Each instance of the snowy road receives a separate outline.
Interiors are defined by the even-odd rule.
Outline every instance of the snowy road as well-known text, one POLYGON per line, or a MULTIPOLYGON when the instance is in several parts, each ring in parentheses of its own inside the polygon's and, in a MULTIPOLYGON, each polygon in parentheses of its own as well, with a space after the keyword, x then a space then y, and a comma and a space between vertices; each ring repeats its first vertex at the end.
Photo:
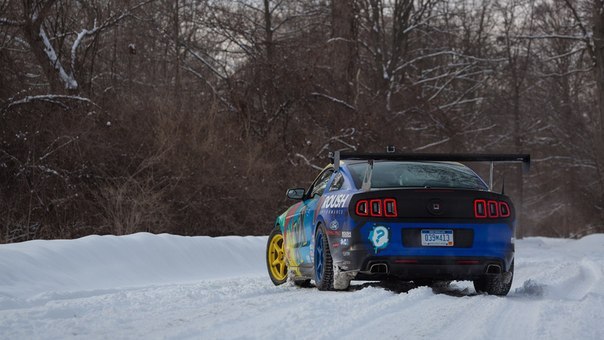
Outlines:
POLYGON ((577 241, 541 238, 531 238, 517 241, 516 274, 511 293, 505 298, 475 294, 470 282, 455 282, 448 288, 435 290, 406 284, 393 290, 356 281, 352 292, 323 292, 286 285, 274 287, 265 273, 264 262, 265 237, 188 238, 169 235, 137 234, 123 237, 96 236, 70 241, 37 241, 0 246, 0 339, 54 339, 77 338, 87 339, 162 338, 223 339, 332 338, 345 336, 355 339, 393 338, 464 339, 603 339, 604 333, 604 235, 592 235, 577 241))

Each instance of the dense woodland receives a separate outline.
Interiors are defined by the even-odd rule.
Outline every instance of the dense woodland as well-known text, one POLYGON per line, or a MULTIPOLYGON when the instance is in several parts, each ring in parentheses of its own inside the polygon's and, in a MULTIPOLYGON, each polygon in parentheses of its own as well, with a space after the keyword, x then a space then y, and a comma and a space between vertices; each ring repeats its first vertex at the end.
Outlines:
MULTIPOLYGON (((71 238, 91 234, 124 234, 142 231, 188 235, 268 234, 275 217, 291 203, 283 195, 288 187, 307 186, 328 160, 328 150, 384 151, 386 144, 406 152, 529 152, 533 160, 530 173, 523 175, 519 165, 496 165, 495 188, 512 196, 521 215, 519 234, 570 237, 604 231, 604 14, 601 0, 169 0, 0 0, 0 243, 42 238, 71 238)), ((488 166, 474 168, 488 177, 488 166)))

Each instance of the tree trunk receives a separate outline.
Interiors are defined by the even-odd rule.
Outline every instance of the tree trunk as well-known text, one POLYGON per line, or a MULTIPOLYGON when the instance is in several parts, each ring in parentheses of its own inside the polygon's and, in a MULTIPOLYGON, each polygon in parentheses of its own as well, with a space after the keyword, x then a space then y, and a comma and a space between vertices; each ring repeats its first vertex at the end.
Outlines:
POLYGON ((274 53, 273 36, 272 21, 272 17, 270 7, 270 0, 264 0, 264 14, 265 34, 265 38, 266 54, 267 62, 270 68, 272 68, 274 61, 274 53))
POLYGON ((51 92, 56 93, 61 93, 65 91, 65 87, 60 80, 56 68, 57 65, 53 65, 48 58, 47 54, 45 52, 46 47, 40 35, 41 25, 41 21, 37 21, 35 22, 29 22, 22 28, 25 39, 29 45, 32 52, 39 66, 41 67, 48 82, 51 92))
POLYGON ((357 29, 356 16, 357 7, 354 0, 332 0, 332 13, 331 18, 332 22, 331 47, 333 58, 331 59, 332 63, 333 77, 335 88, 337 89, 338 95, 342 95, 346 101, 353 101, 355 96, 355 82, 358 66, 357 29))
MULTIPOLYGON (((594 139, 596 162, 599 178, 600 186, 604 188, 604 3, 600 0, 593 0, 594 5, 593 16, 593 42, 594 46, 593 56, 595 60, 595 77, 599 111, 598 109, 599 116, 597 120, 597 126, 595 130, 595 137, 594 139)), ((604 191, 601 191, 601 197, 600 202, 604 202, 604 191)), ((601 212, 601 221, 604 221, 604 211, 601 212)), ((600 225, 600 230, 604 230, 604 226, 600 225)))
POLYGON ((179 0, 174 1, 173 17, 173 37, 175 46, 174 73, 175 80, 174 87, 174 91, 175 111, 179 112, 181 108, 181 97, 180 93, 181 89, 181 76, 180 69, 181 65, 180 54, 180 46, 179 42, 180 36, 179 37, 180 29, 179 6, 179 0))

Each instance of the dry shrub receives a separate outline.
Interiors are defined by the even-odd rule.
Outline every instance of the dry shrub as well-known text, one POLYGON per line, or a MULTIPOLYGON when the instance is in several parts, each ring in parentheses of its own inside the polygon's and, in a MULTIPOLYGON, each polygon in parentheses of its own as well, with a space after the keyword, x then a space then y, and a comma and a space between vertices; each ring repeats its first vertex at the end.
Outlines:
POLYGON ((107 182, 100 188, 97 201, 101 215, 101 226, 109 230, 113 235, 122 235, 145 231, 146 232, 162 232, 170 222, 169 215, 169 208, 164 199, 166 188, 157 188, 158 185, 152 177, 147 177, 139 180, 132 178, 118 179, 107 182))

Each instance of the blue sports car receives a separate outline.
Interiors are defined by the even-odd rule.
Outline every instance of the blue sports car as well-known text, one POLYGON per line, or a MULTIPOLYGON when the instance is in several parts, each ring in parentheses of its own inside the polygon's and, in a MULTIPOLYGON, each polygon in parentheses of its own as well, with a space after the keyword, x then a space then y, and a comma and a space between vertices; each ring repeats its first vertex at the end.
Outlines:
POLYGON ((512 284, 514 264, 515 210, 508 196, 492 191, 493 162, 522 162, 528 170, 530 155, 436 154, 348 154, 336 152, 332 156, 332 163, 323 169, 308 189, 299 188, 287 190, 287 198, 299 201, 278 217, 268 240, 266 257, 269 276, 275 285, 283 284, 289 279, 301 286, 309 285, 312 279, 319 290, 347 290, 351 280, 389 280, 412 281, 419 285, 429 285, 454 280, 472 280, 477 292, 506 296, 512 284), (470 168, 458 162, 491 162, 491 177, 488 185, 470 168))

